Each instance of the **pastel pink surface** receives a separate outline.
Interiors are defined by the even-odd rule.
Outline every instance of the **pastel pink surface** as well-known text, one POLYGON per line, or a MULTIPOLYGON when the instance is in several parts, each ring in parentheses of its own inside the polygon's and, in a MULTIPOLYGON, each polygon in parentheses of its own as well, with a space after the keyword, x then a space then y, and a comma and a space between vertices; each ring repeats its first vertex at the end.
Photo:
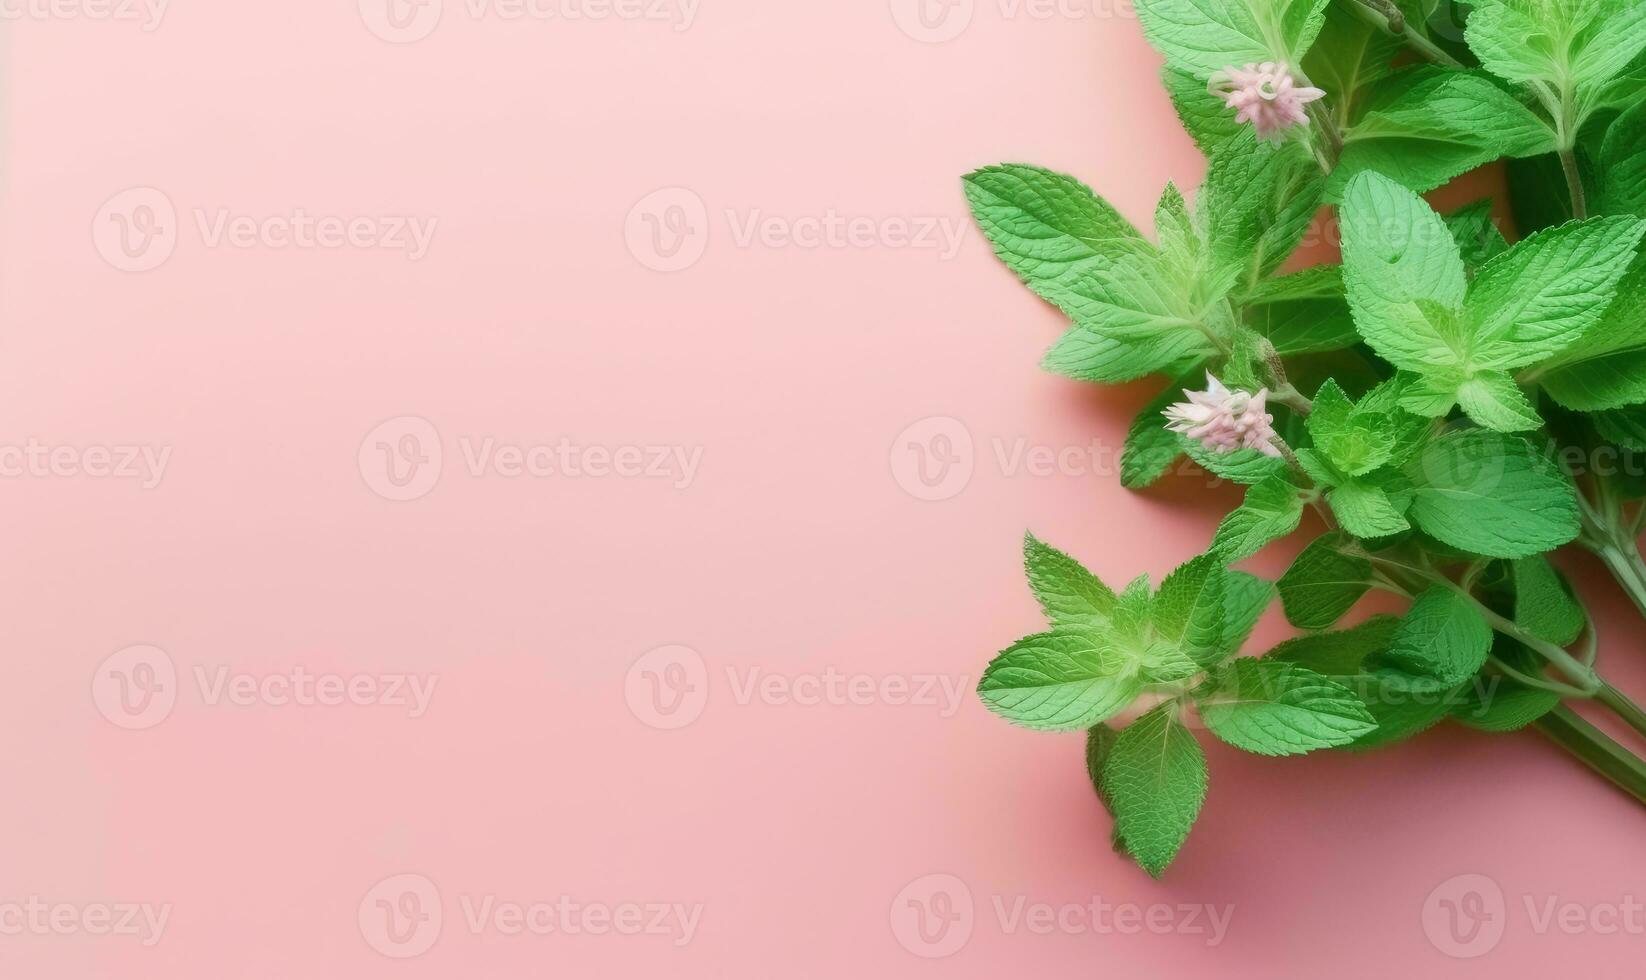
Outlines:
MULTIPOLYGON (((1103 391, 1050 377, 1035 366, 1062 323, 1000 268, 967 220, 958 175, 1006 159, 1077 173, 1141 223, 1166 180, 1194 187, 1203 165, 1173 118, 1130 10, 1099 4, 1042 19, 1011 3, 978 3, 968 30, 941 44, 913 39, 886 5, 703 0, 688 30, 646 20, 503 19, 454 0, 427 39, 388 44, 352 2, 279 4, 174 3, 159 26, 53 18, 12 24, 0 321, 0 445, 169 447, 160 484, 66 476, 0 478, 5 660, 1 902, 170 904, 164 937, 0 934, 0 975, 70 978, 680 976, 1137 976, 1312 977, 1617 975, 1638 961, 1639 935, 1535 929, 1525 902, 1620 903, 1639 888, 1646 847, 1638 808, 1534 737, 1442 731, 1386 753, 1268 761, 1214 747, 1206 812, 1176 866, 1156 883, 1116 854, 1081 765, 1081 739, 1009 728, 964 693, 992 652, 1041 624, 1017 566, 1025 527, 1075 553, 1111 582, 1165 571, 1201 548, 1235 492, 1188 481, 1142 496, 1119 488, 1112 455, 1150 385, 1103 391), (558 443, 701 448, 701 466, 685 488, 654 479, 471 476, 464 447, 558 443), (425 258, 382 249, 212 245, 198 220, 296 210, 439 220, 425 258), (194 669, 273 677, 296 669, 341 675, 435 674, 439 683, 422 717, 391 706, 210 705, 194 669), (465 920, 479 902, 555 902, 564 894, 582 903, 702 905, 694 935, 509 935, 465 920), (137 643, 161 647, 178 668, 176 709, 152 729, 125 731, 103 717, 90 691, 105 657, 137 643), (1029 929, 1013 908, 1093 902, 1234 907, 1226 936, 1029 929), (178 210, 176 254, 145 273, 111 268, 91 230, 106 200, 131 187, 158 188, 178 210), (1460 873, 1490 876, 1506 895, 1503 941, 1479 959, 1450 959, 1425 936, 1423 909, 1433 890, 1460 873), (402 415, 430 420, 446 454, 440 482, 419 500, 386 501, 357 461, 368 432, 402 415), (396 961, 374 948, 359 909, 380 880, 425 875, 444 905, 444 930, 428 952, 396 961), (690 268, 658 273, 631 251, 631 207, 661 188, 684 188, 703 202, 707 250, 690 268), (648 651, 674 643, 701 654, 708 696, 700 718, 674 731, 649 725, 631 668, 648 651), (903 940, 904 887, 934 873, 957 877, 975 902, 970 935, 948 958, 924 959, 903 940), (953 418, 974 441, 970 485, 936 502, 908 493, 906 428, 929 417, 953 418), (751 672, 790 680, 836 673, 873 679, 868 705, 743 693, 751 672), (830 214, 871 220, 871 242, 812 248, 744 234, 751 220, 794 231, 830 214), (959 705, 890 703, 887 681, 960 685, 959 705), (886 230, 900 220, 962 234, 952 258, 886 230), (1031 446, 1081 450, 1041 477, 1024 461, 1031 446)), ((1588 562, 1572 561, 1605 618, 1604 660, 1623 687, 1646 685, 1631 616, 1588 562)), ((1286 635, 1272 614, 1259 640, 1286 635)))

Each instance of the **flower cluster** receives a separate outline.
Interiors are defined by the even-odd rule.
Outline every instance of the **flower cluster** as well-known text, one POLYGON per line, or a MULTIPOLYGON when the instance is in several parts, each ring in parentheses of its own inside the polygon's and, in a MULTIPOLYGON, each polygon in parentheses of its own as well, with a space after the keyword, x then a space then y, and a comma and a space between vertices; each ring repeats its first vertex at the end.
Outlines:
POLYGON ((1168 420, 1167 428, 1199 442, 1208 449, 1222 454, 1241 448, 1255 449, 1273 458, 1283 455, 1274 443, 1278 437, 1273 427, 1273 416, 1266 411, 1267 389, 1260 390, 1255 395, 1240 391, 1231 391, 1208 371, 1206 391, 1183 391, 1189 401, 1173 404, 1163 412, 1168 420))
POLYGON ((1326 93, 1319 88, 1297 85, 1285 62, 1264 62, 1260 64, 1248 64, 1243 68, 1228 67, 1212 75, 1207 90, 1224 99, 1227 107, 1237 110, 1236 123, 1251 122, 1258 136, 1272 142, 1280 140, 1292 125, 1308 125, 1305 105, 1324 97, 1326 93))

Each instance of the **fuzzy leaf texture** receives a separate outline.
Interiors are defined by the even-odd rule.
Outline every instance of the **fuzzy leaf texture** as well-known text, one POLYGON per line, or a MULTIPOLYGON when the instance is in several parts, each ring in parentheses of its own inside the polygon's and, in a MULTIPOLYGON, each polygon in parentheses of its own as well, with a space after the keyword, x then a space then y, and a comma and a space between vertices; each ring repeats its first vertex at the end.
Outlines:
POLYGON ((1191 732, 1178 720, 1176 706, 1169 703, 1156 707, 1121 732, 1105 761, 1100 784, 1115 814, 1117 835, 1127 850, 1148 874, 1158 877, 1175 858, 1199 814, 1204 801, 1208 778, 1204 754, 1191 732))
POLYGON ((1351 743, 1375 728, 1375 720, 1350 690, 1309 669, 1285 662, 1243 658, 1230 661, 1214 680, 1208 692, 1197 698, 1198 709, 1209 730, 1221 740, 1243 750, 1264 755, 1292 755, 1351 743))

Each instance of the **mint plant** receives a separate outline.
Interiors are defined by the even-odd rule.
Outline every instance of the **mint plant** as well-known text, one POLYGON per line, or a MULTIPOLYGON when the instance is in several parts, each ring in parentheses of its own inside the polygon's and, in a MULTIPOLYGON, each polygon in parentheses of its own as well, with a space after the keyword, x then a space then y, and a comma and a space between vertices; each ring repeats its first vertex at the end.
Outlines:
POLYGON ((986 669, 978 693, 989 710, 1030 729, 1087 732, 1087 773, 1114 818, 1114 843, 1158 876, 1182 848, 1206 796, 1205 737, 1263 756, 1378 747, 1411 738, 1446 720, 1496 733, 1533 728, 1645 803, 1646 762, 1575 714, 1567 702, 1591 700, 1646 736, 1646 712, 1597 674, 1598 631, 1583 602, 1547 556, 1571 544, 1595 553, 1646 616, 1646 340, 1646 10, 1637 0, 1475 0, 1460 39, 1432 35, 1436 0, 1137 0, 1144 33, 1165 58, 1163 82, 1186 130, 1209 159, 1206 179, 1192 199, 1166 185, 1147 235, 1074 177, 1019 163, 981 168, 963 182, 974 216, 1008 269, 1072 321, 1042 365, 1075 380, 1110 385, 1155 375, 1169 382, 1129 429, 1119 475, 1127 488, 1148 488, 1187 456, 1215 477, 1246 485, 1245 500, 1218 525, 1205 551, 1152 587, 1145 576, 1116 591, 1070 557, 1030 536, 1025 543, 1027 577, 1050 625, 1004 650, 986 669), (1506 161, 1515 232, 1495 225, 1491 200, 1440 215, 1420 195, 1493 161, 1506 161), (1341 225, 1341 263, 1294 269, 1288 261, 1323 208, 1341 225), (1233 566, 1300 532, 1315 535, 1274 584, 1233 566), (1276 600, 1300 635, 1254 657, 1244 649, 1257 618, 1276 600), (1372 590, 1399 596, 1405 611, 1341 626, 1372 590))

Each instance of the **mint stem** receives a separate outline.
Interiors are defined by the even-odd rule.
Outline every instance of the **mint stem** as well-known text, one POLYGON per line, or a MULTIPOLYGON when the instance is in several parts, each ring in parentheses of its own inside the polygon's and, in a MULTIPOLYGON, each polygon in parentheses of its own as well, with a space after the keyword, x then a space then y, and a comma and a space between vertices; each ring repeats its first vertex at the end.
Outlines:
POLYGON ((1462 63, 1440 48, 1411 26, 1393 0, 1349 0, 1349 7, 1365 20, 1374 25, 1402 38, 1404 43, 1437 64, 1453 68, 1464 68, 1462 63))
POLYGON ((1541 733, 1640 802, 1646 805, 1646 763, 1562 704, 1534 723, 1541 733))
POLYGON ((1609 683, 1603 682, 1600 688, 1595 694, 1594 699, 1606 707, 1638 733, 1646 736, 1646 711, 1609 683))
POLYGON ((1575 150, 1569 147, 1559 152, 1559 156, 1566 179, 1571 201, 1572 214, 1575 219, 1584 219, 1588 217, 1588 210, 1586 196, 1580 172, 1576 163, 1575 150))

